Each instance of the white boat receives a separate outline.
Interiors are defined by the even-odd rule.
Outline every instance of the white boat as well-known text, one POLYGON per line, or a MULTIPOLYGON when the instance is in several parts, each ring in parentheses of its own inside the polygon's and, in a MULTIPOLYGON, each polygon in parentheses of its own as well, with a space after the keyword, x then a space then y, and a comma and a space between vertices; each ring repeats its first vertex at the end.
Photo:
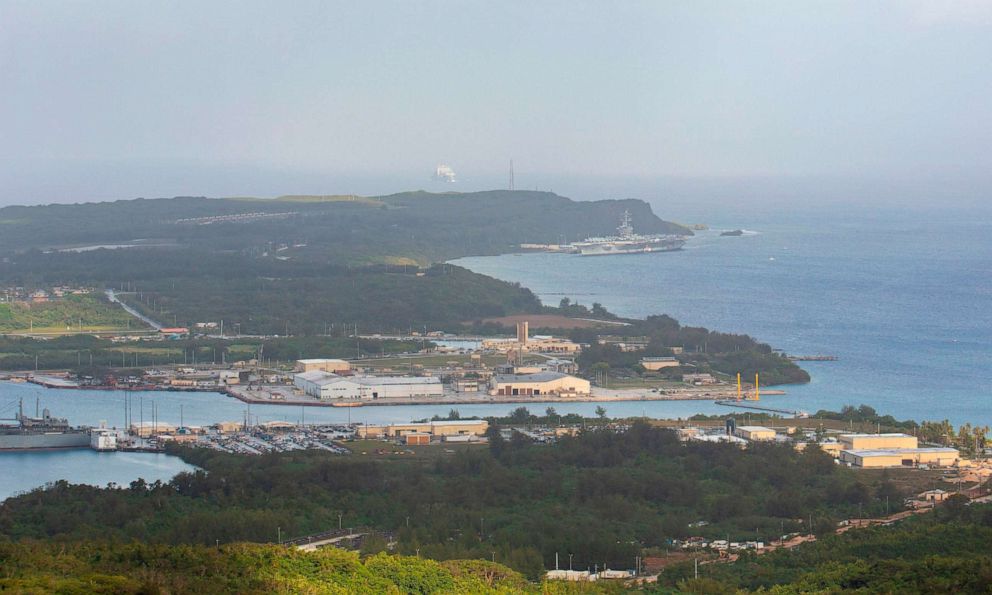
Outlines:
POLYGON ((449 166, 445 164, 439 164, 436 169, 433 178, 434 180, 448 183, 452 183, 456 182, 456 175, 453 169, 449 166))

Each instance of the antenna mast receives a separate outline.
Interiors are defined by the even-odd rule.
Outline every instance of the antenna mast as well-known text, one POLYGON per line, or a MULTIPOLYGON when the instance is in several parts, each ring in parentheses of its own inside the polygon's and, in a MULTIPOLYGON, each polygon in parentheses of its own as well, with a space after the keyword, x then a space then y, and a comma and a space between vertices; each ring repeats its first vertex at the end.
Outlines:
POLYGON ((509 177, 509 190, 511 191, 515 190, 514 169, 513 161, 511 158, 510 162, 509 177))

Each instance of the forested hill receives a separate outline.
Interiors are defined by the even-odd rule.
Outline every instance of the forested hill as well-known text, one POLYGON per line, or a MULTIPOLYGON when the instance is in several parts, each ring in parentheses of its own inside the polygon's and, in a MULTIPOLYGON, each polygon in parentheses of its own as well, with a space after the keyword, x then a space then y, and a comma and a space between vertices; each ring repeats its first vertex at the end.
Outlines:
POLYGON ((612 233, 624 209, 630 211, 639 232, 692 234, 689 230, 656 217, 647 203, 635 199, 580 202, 546 192, 522 191, 491 191, 470 193, 445 193, 409 192, 379 197, 337 196, 286 196, 275 199, 179 197, 170 199, 141 199, 71 205, 0 208, 0 252, 20 252, 33 248, 43 250, 136 242, 147 248, 183 247, 275 255, 279 258, 344 264, 391 263, 428 264, 462 256, 496 254, 513 250, 520 243, 549 243, 612 233))
POLYGON ((471 193, 408 192, 379 197, 343 195, 281 197, 274 199, 185 197, 0 209, 0 285, 43 288, 62 283, 127 289, 123 298, 154 318, 187 325, 199 321, 223 320, 247 333, 315 333, 334 323, 360 326, 367 331, 393 331, 426 326, 447 328, 467 320, 540 311, 540 301, 527 289, 447 265, 428 266, 462 256, 498 254, 516 250, 521 243, 550 243, 612 233, 623 211, 630 210, 640 232, 692 232, 656 217, 647 203, 635 199, 580 202, 546 192, 492 191, 471 193))

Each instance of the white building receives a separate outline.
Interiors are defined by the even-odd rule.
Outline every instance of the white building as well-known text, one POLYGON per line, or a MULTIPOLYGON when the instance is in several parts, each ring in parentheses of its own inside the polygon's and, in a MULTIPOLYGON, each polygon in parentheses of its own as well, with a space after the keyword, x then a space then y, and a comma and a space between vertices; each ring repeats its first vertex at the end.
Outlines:
POLYGON ((443 386, 440 380, 434 377, 384 377, 362 376, 344 377, 321 371, 312 371, 294 375, 294 385, 308 395, 323 400, 364 400, 433 397, 443 397, 443 386))
POLYGON ((95 429, 91 431, 91 448, 98 451, 112 451, 117 449, 117 433, 110 430, 102 429, 95 429))

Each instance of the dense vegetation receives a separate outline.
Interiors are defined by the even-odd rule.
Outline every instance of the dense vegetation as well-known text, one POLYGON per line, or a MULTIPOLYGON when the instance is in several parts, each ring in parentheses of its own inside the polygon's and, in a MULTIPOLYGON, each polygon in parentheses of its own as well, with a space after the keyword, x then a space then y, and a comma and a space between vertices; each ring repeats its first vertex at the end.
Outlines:
MULTIPOLYGON (((275 200, 184 198, 0 209, 5 232, 0 238, 0 283, 36 288, 64 283, 118 288, 122 299, 162 324, 180 326, 223 320, 227 328, 242 334, 310 336, 361 333, 402 333, 426 329, 496 333, 500 328, 480 322, 485 319, 547 311, 531 291, 450 265, 433 263, 461 256, 508 252, 520 244, 608 234, 623 210, 630 210, 642 232, 692 234, 688 230, 656 218, 646 203, 636 200, 577 202, 548 193, 495 191, 465 194, 404 193, 382 197, 286 197, 275 200), (59 246, 130 244, 129 248, 59 251, 59 246), (253 214, 242 220, 204 219, 253 214)), ((750 338, 687 327, 660 315, 625 328, 652 338, 646 355, 667 354, 673 346, 686 348, 682 370, 764 374, 766 384, 807 381, 806 372, 750 338)), ((595 337, 576 337, 594 345, 580 362, 587 373, 596 365, 637 374, 638 355, 596 345, 595 337)), ((598 303, 590 308, 564 300, 555 311, 567 316, 617 319, 598 303)), ((23 349, 1 350, 0 369, 32 369, 32 354, 23 349)), ((71 364, 73 353, 48 354, 40 368, 71 364)))
POLYGON ((126 487, 102 489, 62 483, 7 500, 0 507, 0 535, 15 540, 26 538, 64 540, 121 539, 170 544, 276 540, 277 527, 286 535, 304 535, 337 527, 341 512, 345 524, 396 531, 399 552, 439 559, 490 558, 494 551, 498 560, 534 579, 554 563, 555 554, 572 554, 577 568, 606 563, 625 569, 647 548, 664 548, 668 540, 694 534, 768 540, 785 530, 801 530, 811 514, 817 529, 862 509, 867 513, 884 511, 883 495, 814 447, 800 453, 790 446, 756 445, 744 450, 724 444, 679 442, 674 432, 637 423, 624 433, 604 428, 588 431, 550 446, 534 446, 520 434, 442 459, 385 461, 359 455, 343 458, 319 452, 300 452, 243 457, 206 450, 182 450, 182 457, 204 470, 182 474, 169 483, 148 485, 139 480, 126 487), (696 529, 688 523, 706 519, 710 525, 696 529))
MULTIPOLYGON (((478 560, 456 560, 439 563, 428 559, 380 554, 361 559, 358 554, 330 548, 306 554, 293 548, 252 544, 236 544, 217 547, 128 544, 95 542, 69 545, 33 543, 0 546, 0 592, 110 593, 309 593, 344 594, 457 593, 500 594, 542 592, 540 587, 529 583, 520 575, 501 565, 478 560)), ((554 593, 582 592, 562 585, 554 593)))
POLYGON ((540 311, 540 302, 529 290, 445 263, 423 270, 411 267, 339 270, 328 276, 302 276, 291 278, 243 278, 207 283, 201 279, 181 278, 151 280, 142 284, 142 294, 127 296, 127 301, 151 317, 186 320, 195 312, 197 322, 225 320, 228 325, 237 324, 240 332, 248 334, 326 334, 330 330, 358 326, 359 332, 406 332, 416 330, 459 327, 461 321, 508 314, 540 311))
POLYGON ((364 357, 418 350, 423 344, 406 341, 363 339, 359 340, 338 336, 222 339, 194 339, 163 341, 144 340, 119 343, 89 335, 69 335, 50 339, 0 337, 0 370, 55 370, 68 369, 101 376, 107 368, 145 368, 167 364, 234 362, 256 358, 261 353, 266 363, 276 364, 306 357, 364 357))
POLYGON ((732 564, 714 564, 701 567, 700 581, 690 580, 695 570, 689 564, 667 569, 659 579, 660 593, 677 586, 694 592, 735 593, 739 588, 752 589, 771 588, 772 593, 833 593, 847 591, 878 593, 988 593, 992 587, 992 506, 966 506, 964 496, 956 496, 934 513, 906 520, 894 526, 855 530, 839 535, 823 536, 814 543, 761 556, 747 556, 732 564))
POLYGON ((423 265, 468 255, 505 253, 521 243, 536 242, 557 243, 563 236, 570 240, 612 233, 623 210, 629 210, 643 233, 693 233, 685 228, 660 220, 645 202, 637 200, 578 202, 546 192, 516 191, 491 191, 471 193, 443 193, 410 192, 359 200, 301 200, 290 197, 273 200, 184 198, 28 207, 7 207, 0 210, 3 232, 0 236, 0 253, 67 246, 119 244, 143 238, 143 245, 168 245, 192 247, 199 253, 249 252, 252 256, 323 264, 414 263, 423 265), (256 213, 281 216, 208 223, 201 218, 256 213))
POLYGON ((733 376, 740 372, 746 381, 753 379, 756 372, 760 372, 763 385, 809 382, 809 375, 792 361, 773 350, 769 345, 760 343, 748 335, 722 333, 699 327, 685 327, 668 315, 650 316, 643 320, 634 319, 626 320, 629 324, 619 331, 619 338, 631 337, 646 338, 649 342, 643 351, 623 351, 614 344, 597 344, 596 339, 597 331, 582 328, 571 332, 573 340, 590 343, 590 348, 584 350, 577 360, 581 367, 588 369, 598 368, 629 374, 645 374, 639 360, 646 356, 673 356, 673 347, 682 348, 683 352, 676 356, 680 363, 679 367, 665 370, 662 376, 681 378, 682 372, 706 372, 733 376))

